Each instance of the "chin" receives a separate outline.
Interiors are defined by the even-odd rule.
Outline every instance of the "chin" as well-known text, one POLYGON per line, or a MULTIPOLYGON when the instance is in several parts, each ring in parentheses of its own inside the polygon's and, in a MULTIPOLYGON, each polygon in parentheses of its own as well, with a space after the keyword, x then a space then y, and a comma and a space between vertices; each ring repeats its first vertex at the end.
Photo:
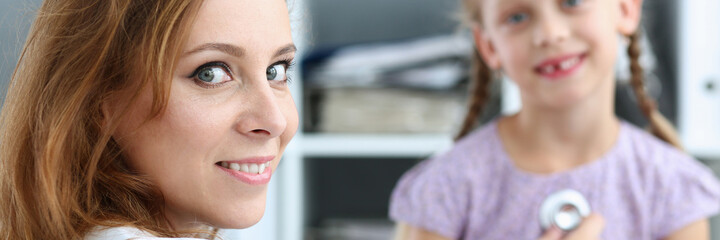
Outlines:
POLYGON ((566 91, 554 94, 546 97, 546 102, 555 108, 565 108, 570 107, 584 101, 590 97, 590 93, 587 91, 579 89, 574 89, 572 90, 566 91))
POLYGON ((264 215, 266 204, 264 197, 262 200, 255 203, 245 203, 231 211, 221 208, 219 212, 216 212, 216 215, 210 217, 215 221, 210 221, 214 227, 226 229, 243 229, 248 228, 258 223, 264 215))
POLYGON ((244 219, 223 224, 213 225, 216 227, 224 229, 245 229, 253 226, 258 223, 261 219, 261 217, 257 217, 259 218, 248 219, 244 219))

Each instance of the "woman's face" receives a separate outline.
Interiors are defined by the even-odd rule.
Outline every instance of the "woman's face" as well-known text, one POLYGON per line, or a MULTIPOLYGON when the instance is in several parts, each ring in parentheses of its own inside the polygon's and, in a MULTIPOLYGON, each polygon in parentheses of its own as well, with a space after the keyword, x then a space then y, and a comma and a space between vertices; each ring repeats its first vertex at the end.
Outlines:
POLYGON ((267 185, 281 158, 283 151, 297 130, 298 118, 285 73, 294 56, 295 50, 291 36, 287 7, 284 0, 232 0, 205 0, 191 29, 190 35, 175 69, 166 110, 159 116, 146 121, 152 102, 152 90, 144 88, 139 99, 113 136, 124 149, 130 167, 150 178, 164 195, 166 215, 174 229, 184 229, 205 224, 225 228, 246 228, 259 221, 265 209, 267 185))

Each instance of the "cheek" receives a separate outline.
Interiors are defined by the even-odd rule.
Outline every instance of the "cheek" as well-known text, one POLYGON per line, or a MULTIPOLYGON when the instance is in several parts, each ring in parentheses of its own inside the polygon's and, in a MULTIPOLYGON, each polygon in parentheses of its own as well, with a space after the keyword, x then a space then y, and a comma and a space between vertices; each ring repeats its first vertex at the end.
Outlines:
POLYGON ((298 128, 299 118, 297 110, 294 101, 291 97, 289 97, 281 102, 283 114, 287 122, 285 131, 282 135, 281 140, 282 147, 286 146, 295 134, 298 128))
POLYGON ((590 45, 589 47, 592 55, 594 55, 593 60, 601 72, 614 72, 614 66, 619 52, 625 52, 625 49, 619 49, 619 33, 614 29, 607 26, 601 26, 602 24, 593 23, 593 24, 578 30, 578 34, 590 45))
POLYGON ((165 121, 160 123, 165 135, 169 138, 167 142, 175 142, 179 145, 178 148, 185 147, 189 147, 193 151, 204 150, 213 145, 218 141, 218 137, 222 136, 219 132, 223 124, 222 120, 226 118, 223 111, 208 111, 212 108, 201 109, 194 106, 185 105, 177 109, 169 109, 165 121))
POLYGON ((516 39, 506 39, 499 47, 503 50, 498 52, 501 59, 503 74, 506 75, 519 84, 522 84, 521 80, 530 78, 525 74, 531 73, 533 65, 531 61, 532 57, 529 52, 533 51, 529 48, 530 44, 519 41, 516 39))
MULTIPOLYGON (((617 28, 617 20, 615 16, 603 14, 600 9, 596 11, 589 11, 583 16, 573 19, 574 23, 573 30, 581 37, 587 41, 593 42, 596 44, 606 44, 615 41, 617 37, 620 33, 617 28)), ((605 10, 610 12, 610 9, 605 10)))
POLYGON ((503 68, 513 67, 518 59, 527 58, 529 54, 528 50, 532 46, 530 41, 526 37, 527 34, 523 32, 512 32, 505 30, 494 30, 495 35, 492 39, 495 51, 501 62, 503 68))
POLYGON ((231 130, 235 120, 235 112, 233 108, 225 106, 215 106, 199 101, 186 100, 169 104, 163 120, 158 122, 157 127, 161 132, 157 135, 162 135, 164 139, 162 142, 166 144, 168 155, 172 155, 176 158, 191 161, 195 164, 202 164, 204 160, 212 159, 220 147, 227 145, 226 141, 227 133, 231 130))
POLYGON ((127 153, 130 158, 130 162, 137 166, 138 170, 147 173, 155 172, 168 173, 163 170, 173 166, 179 170, 178 166, 194 166, 201 165, 206 156, 211 153, 220 140, 222 134, 218 132, 223 123, 218 120, 224 119, 223 111, 210 112, 208 107, 203 109, 203 105, 195 103, 170 99, 164 112, 159 116, 145 123, 127 139, 127 153))

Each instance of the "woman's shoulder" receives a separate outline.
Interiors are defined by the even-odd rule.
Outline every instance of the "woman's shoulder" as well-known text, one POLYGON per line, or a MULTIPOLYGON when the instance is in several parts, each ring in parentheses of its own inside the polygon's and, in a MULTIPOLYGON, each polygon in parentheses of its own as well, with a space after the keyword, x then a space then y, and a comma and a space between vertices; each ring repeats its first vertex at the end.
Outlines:
POLYGON ((180 240, 200 240, 195 238, 169 238, 155 237, 148 233, 137 228, 128 226, 114 227, 104 227, 100 226, 95 228, 85 236, 84 240, 163 240, 167 239, 180 240))

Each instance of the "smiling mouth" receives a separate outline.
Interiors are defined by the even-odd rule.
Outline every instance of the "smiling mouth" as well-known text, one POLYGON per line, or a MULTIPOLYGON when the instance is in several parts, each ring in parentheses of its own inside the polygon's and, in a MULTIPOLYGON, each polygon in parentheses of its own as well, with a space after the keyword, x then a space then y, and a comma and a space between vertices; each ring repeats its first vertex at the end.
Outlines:
POLYGON ((570 57, 565 57, 558 59, 554 59, 546 61, 535 68, 535 72, 543 76, 553 78, 561 77, 569 74, 579 67, 585 58, 585 54, 580 54, 570 57))
POLYGON ((563 61, 558 64, 544 66, 544 67, 538 69, 539 72, 543 74, 551 74, 557 72, 555 71, 567 70, 574 66, 581 61, 579 56, 574 58, 563 61))
POLYGON ((233 163, 222 161, 215 164, 217 165, 227 169, 253 174, 260 174, 264 173, 266 169, 270 166, 270 162, 262 163, 259 164, 255 163, 233 163))

